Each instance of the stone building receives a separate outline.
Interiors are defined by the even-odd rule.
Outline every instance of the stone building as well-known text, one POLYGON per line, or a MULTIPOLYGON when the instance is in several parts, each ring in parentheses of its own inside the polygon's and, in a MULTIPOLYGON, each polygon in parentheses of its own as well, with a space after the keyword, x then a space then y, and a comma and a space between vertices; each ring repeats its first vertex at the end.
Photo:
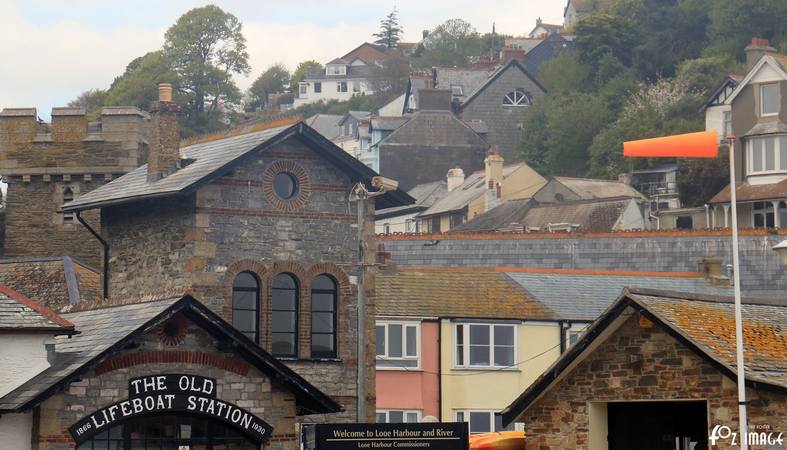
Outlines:
MULTIPOLYGON (((147 147, 146 138, 148 114, 132 107, 109 107, 102 110, 100 123, 88 123, 83 108, 53 108, 51 124, 39 123, 35 108, 5 108, 0 114, 0 174, 8 185, 4 253, 5 257, 52 256, 69 255, 89 264, 97 265, 100 260, 100 247, 87 230, 80 225, 73 213, 62 214, 56 210, 61 205, 130 171, 146 161, 147 147)), ((100 231, 98 213, 90 212, 82 217, 100 231)))
MULTIPOLYGON (((718 433, 718 426, 738 431, 738 399, 736 385, 734 308, 730 299, 662 291, 624 290, 623 295, 580 337, 578 341, 502 412, 503 422, 522 421, 526 424, 526 449, 674 448, 680 450, 698 448, 730 449, 740 447, 725 433, 718 433)), ((742 305, 749 428, 749 442, 757 448, 780 447, 784 444, 773 440, 787 428, 787 384, 785 378, 787 343, 782 330, 787 308, 775 302, 753 300, 742 305)))
POLYGON ((259 449, 261 443, 272 449, 296 449, 296 417, 306 414, 338 412, 340 406, 214 313, 189 296, 72 312, 60 316, 28 299, 2 288, 0 308, 4 313, 15 312, 25 320, 10 320, 5 313, 0 321, 0 337, 12 340, 18 348, 21 336, 50 336, 49 341, 27 343, 24 354, 9 351, 11 346, 0 349, 4 361, 15 367, 24 368, 13 373, 22 384, 15 383, 10 393, 0 389, 0 437, 5 448, 47 450, 75 448, 82 450, 140 448, 246 449, 259 449))
MULTIPOLYGON (((357 293, 362 288, 369 306, 365 316, 373 317, 374 293, 373 267, 362 275, 359 255, 358 204, 349 195, 359 183, 370 189, 374 172, 303 123, 202 142, 178 149, 177 105, 162 99, 152 109, 149 163, 63 206, 64 214, 100 210, 102 233, 109 250, 108 282, 111 302, 188 292, 344 407, 345 413, 330 420, 356 420, 357 402, 358 339, 366 341, 367 417, 374 417, 374 362, 371 318, 359 335, 357 293)), ((403 191, 395 190, 365 201, 363 261, 374 262, 374 216, 375 207, 391 207, 413 202, 403 191)))

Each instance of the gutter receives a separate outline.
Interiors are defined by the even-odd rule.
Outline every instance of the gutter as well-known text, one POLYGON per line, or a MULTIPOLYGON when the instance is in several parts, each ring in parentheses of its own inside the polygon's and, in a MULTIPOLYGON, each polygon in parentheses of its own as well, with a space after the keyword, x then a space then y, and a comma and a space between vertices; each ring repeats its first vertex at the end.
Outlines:
POLYGON ((103 294, 103 299, 108 299, 109 289, 109 244, 81 217, 81 211, 77 210, 75 214, 78 221, 99 241, 103 248, 102 282, 103 294))

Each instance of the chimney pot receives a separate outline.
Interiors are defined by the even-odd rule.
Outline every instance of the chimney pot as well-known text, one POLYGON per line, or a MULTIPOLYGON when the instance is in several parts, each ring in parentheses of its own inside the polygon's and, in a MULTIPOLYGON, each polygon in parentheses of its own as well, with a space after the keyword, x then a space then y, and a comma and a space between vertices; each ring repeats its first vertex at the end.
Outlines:
POLYGON ((465 175, 462 169, 458 166, 448 170, 447 177, 447 189, 449 192, 462 185, 465 179, 465 175))
POLYGON ((750 69, 766 54, 776 54, 776 49, 770 46, 767 39, 757 37, 753 37, 751 41, 750 45, 746 46, 744 50, 746 55, 746 60, 747 68, 750 69))
POLYGON ((159 101, 166 102, 172 102, 172 83, 160 83, 158 89, 159 87, 159 101))

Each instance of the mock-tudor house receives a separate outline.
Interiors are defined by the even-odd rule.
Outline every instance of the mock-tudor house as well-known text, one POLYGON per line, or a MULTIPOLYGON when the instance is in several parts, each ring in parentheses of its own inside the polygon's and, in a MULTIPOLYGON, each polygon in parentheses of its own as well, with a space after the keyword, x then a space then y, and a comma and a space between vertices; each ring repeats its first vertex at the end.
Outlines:
POLYGON ((383 271, 378 278, 377 315, 377 402, 378 422, 427 420, 431 416, 441 421, 468 421, 471 433, 499 431, 505 428, 494 413, 505 406, 576 342, 580 334, 617 298, 624 287, 665 288, 729 296, 730 286, 713 286, 701 274, 576 270, 492 267, 399 267, 397 271, 383 271))
POLYGON ((447 193, 417 216, 420 231, 437 233, 448 231, 494 208, 503 202, 516 199, 529 198, 546 184, 546 180, 524 162, 505 165, 502 156, 491 150, 484 160, 484 170, 476 171, 465 177, 464 171, 457 166, 447 171, 447 193))
MULTIPOLYGON (((777 52, 764 40, 755 38, 746 49, 750 70, 724 102, 730 107, 732 133, 735 137, 734 148, 736 167, 738 214, 738 224, 742 227, 783 227, 787 222, 787 124, 787 90, 787 56, 777 52)), ((711 227, 730 227, 730 187, 727 186, 709 201, 712 208, 711 227)))
POLYGON ((720 142, 727 136, 732 135, 732 129, 731 124, 732 120, 731 111, 731 106, 725 103, 726 100, 734 91, 743 78, 741 75, 729 74, 717 88, 713 91, 704 104, 702 108, 705 115, 705 130, 716 130, 720 142))
MULTIPOLYGON (((501 412, 502 423, 525 422, 525 449, 545 449, 670 448, 679 450, 701 448, 728 449, 739 448, 741 433, 734 442, 726 433, 718 433, 718 426, 738 432, 737 368, 735 358, 735 310, 730 297, 633 288, 627 290, 579 337, 578 341, 501 412)), ((757 448, 781 447, 784 443, 775 441, 787 426, 787 383, 785 379, 787 343, 783 328, 787 315, 787 306, 776 300, 745 299, 742 308, 744 352, 749 444, 757 448)))
POLYGON ((15 292, 0 287, 0 340, 0 356, 10 370, 3 370, 0 394, 0 432, 4 448, 18 450, 93 449, 148 448, 258 449, 262 447, 296 450, 296 420, 305 415, 341 412, 341 406, 258 345, 252 339, 190 296, 160 299, 131 304, 101 303, 60 315, 15 292))
POLYGON ((376 149, 380 175, 399 181, 400 187, 406 190, 418 184, 437 180, 442 178, 448 170, 458 165, 468 174, 483 167, 483 159, 489 145, 481 134, 485 130, 474 128, 476 124, 463 122, 451 112, 450 91, 436 89, 430 90, 422 89, 419 93, 419 110, 410 117, 395 119, 401 125, 377 143, 371 145, 376 149))

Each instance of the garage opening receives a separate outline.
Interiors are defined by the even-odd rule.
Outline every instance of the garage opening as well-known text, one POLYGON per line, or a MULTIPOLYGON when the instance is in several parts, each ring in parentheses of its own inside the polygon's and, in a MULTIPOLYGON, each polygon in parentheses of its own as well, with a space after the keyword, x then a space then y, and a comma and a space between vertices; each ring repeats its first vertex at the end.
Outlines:
POLYGON ((607 402, 608 450, 627 450, 636 448, 642 450, 708 450, 707 402, 703 401, 678 401, 674 402, 607 402))

